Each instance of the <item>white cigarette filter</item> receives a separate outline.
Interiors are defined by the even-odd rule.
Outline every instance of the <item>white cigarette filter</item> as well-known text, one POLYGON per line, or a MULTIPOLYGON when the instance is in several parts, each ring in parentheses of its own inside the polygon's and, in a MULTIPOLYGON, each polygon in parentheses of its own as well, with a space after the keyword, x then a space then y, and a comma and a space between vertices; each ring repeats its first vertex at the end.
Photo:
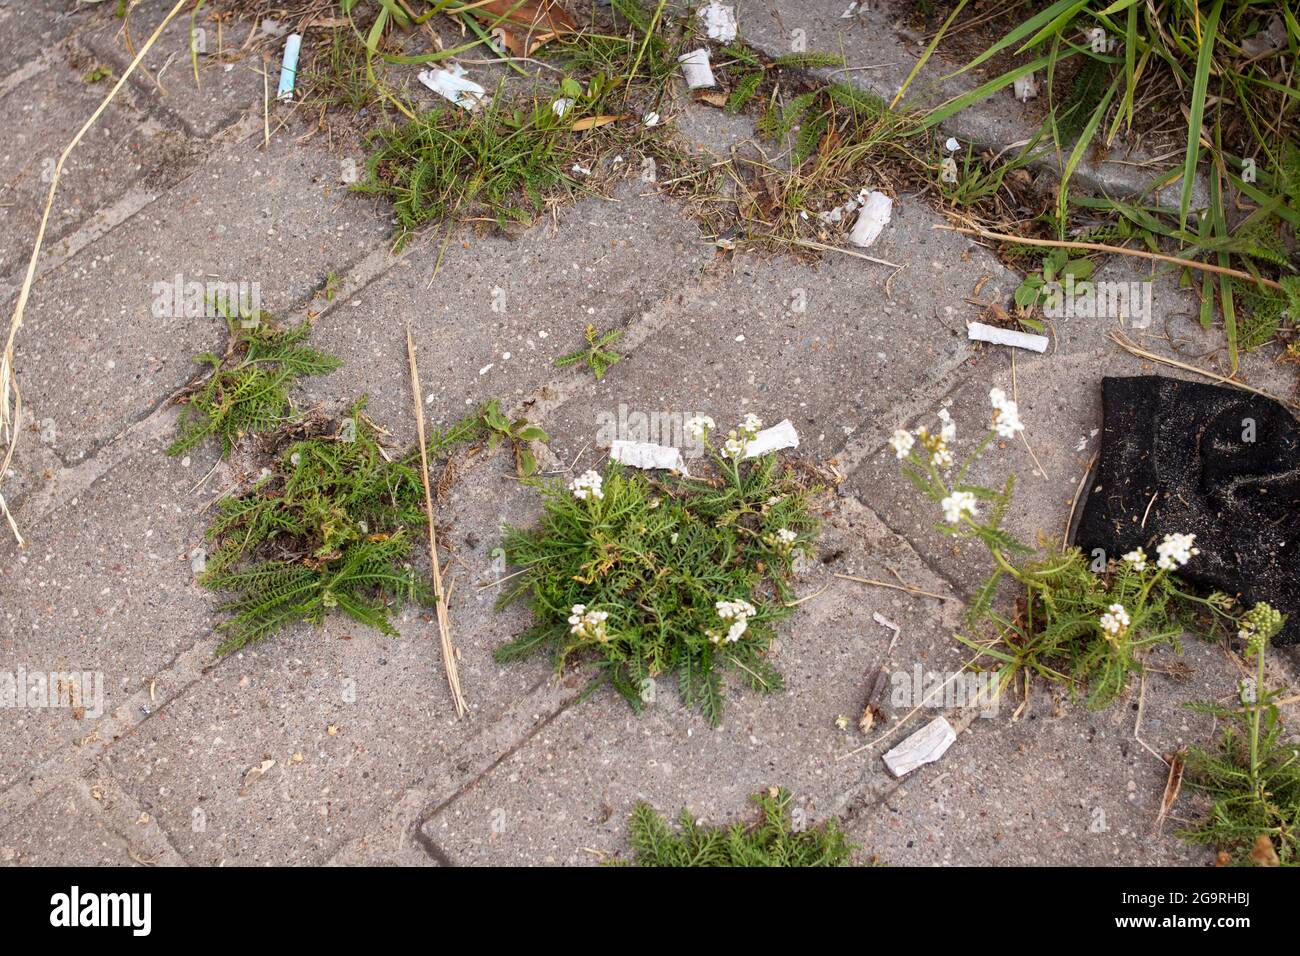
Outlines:
POLYGON ((710 64, 710 56, 708 50, 703 47, 678 56, 678 60, 688 88, 693 90, 714 87, 716 83, 710 64))
POLYGON ((976 322, 968 325, 968 338, 972 341, 980 341, 1024 349, 1040 353, 1045 352, 1050 340, 1045 336, 1021 332, 976 322))

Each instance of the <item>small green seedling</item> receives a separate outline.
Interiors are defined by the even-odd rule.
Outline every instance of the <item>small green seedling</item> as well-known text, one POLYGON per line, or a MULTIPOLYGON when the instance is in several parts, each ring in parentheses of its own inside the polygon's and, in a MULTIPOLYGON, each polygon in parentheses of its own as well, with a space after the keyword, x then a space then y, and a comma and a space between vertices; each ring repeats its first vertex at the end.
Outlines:
POLYGON ((1091 259, 1069 259, 1069 251, 1055 248, 1043 257, 1043 267, 1039 271, 1028 274, 1015 292, 1015 303, 1027 313, 1034 311, 1036 307, 1053 308, 1061 305, 1061 285, 1066 276, 1073 276, 1076 293, 1087 295, 1092 289, 1092 282, 1088 281, 1095 265, 1091 259))
POLYGON ((1075 295, 1089 295, 1093 288, 1090 278, 1094 270, 1094 262, 1085 258, 1070 259, 1066 249, 1055 249, 1043 258, 1041 270, 1027 275, 1014 294, 1014 301, 1021 311, 1023 323, 1041 332, 1043 327, 1041 323, 1028 318, 1038 307, 1049 311, 1059 308, 1063 303, 1064 290, 1063 285, 1071 276, 1075 295))
POLYGON ((620 361, 621 356, 606 347, 622 336, 621 330, 615 330, 602 334, 598 333, 594 325, 588 324, 584 333, 587 344, 586 348, 555 360, 555 366, 560 369, 582 361, 590 367, 597 381, 602 381, 608 368, 620 361))
POLYGON ((84 74, 84 81, 88 84, 96 84, 112 77, 113 73, 111 69, 103 65, 98 65, 84 74))
POLYGON ((851 865, 853 852, 858 848, 850 842, 832 819, 816 826, 802 826, 803 809, 792 810, 790 791, 773 788, 753 796, 760 809, 759 820, 753 824, 736 823, 728 826, 703 826, 686 808, 680 813, 677 831, 647 803, 638 803, 631 813, 629 824, 633 858, 630 865, 644 867, 839 867, 851 865))
POLYGON ((530 477, 536 473, 537 465, 535 456, 529 447, 529 443, 536 441, 544 442, 548 440, 548 434, 539 427, 528 423, 525 419, 510 420, 501 412, 498 400, 493 399, 486 404, 483 411, 483 421, 488 430, 488 450, 494 450, 504 440, 513 443, 516 460, 517 471, 520 477, 530 477))

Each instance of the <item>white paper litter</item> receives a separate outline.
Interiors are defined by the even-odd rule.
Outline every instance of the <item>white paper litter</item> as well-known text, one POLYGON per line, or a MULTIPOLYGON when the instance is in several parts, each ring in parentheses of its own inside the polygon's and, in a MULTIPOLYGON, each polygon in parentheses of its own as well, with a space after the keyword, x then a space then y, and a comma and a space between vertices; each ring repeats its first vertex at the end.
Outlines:
POLYGON ((797 448, 799 444, 797 432, 789 420, 785 419, 776 425, 758 432, 746 446, 744 455, 746 459, 755 457, 785 448, 797 448))
POLYGON ((939 760, 956 739, 956 733, 944 716, 939 716, 885 754, 882 759, 890 773, 896 778, 900 778, 921 766, 939 760))
POLYGON ((1024 102, 1029 99, 1037 97, 1039 90, 1039 84, 1035 74, 1031 72, 1025 76, 1016 79, 1013 84, 1014 94, 1017 100, 1024 102))
POLYGON ((958 180, 958 169, 956 161, 952 156, 942 158, 940 169, 940 181, 946 184, 956 184, 958 180))
POLYGON ((945 143, 945 149, 949 152, 954 152, 959 151, 961 147, 959 141, 954 137, 949 137, 945 143))
POLYGON ((558 98, 553 102, 551 107, 556 116, 562 118, 570 109, 574 104, 574 100, 570 98, 558 98))
POLYGON ((849 242, 864 249, 873 245, 891 219, 892 199, 881 191, 871 191, 868 196, 849 235, 849 242))
POLYGON ((968 338, 973 341, 979 341, 1025 349, 1040 353, 1045 352, 1049 344, 1048 337, 988 325, 983 323, 973 322, 968 325, 968 338))
POLYGON ((613 440, 610 449, 610 459, 632 467, 647 470, 663 469, 674 471, 684 475, 688 474, 686 464, 679 448, 646 442, 622 440, 613 440))
POLYGON ((471 112, 477 110, 487 96, 486 88, 467 78, 465 69, 458 64, 453 63, 447 69, 425 70, 420 72, 417 77, 422 84, 454 104, 471 112))
POLYGON ((709 38, 725 43, 729 43, 735 40, 737 35, 737 25, 734 7, 721 5, 717 0, 711 0, 707 6, 699 10, 697 15, 703 22, 709 38))
POLYGON ((709 51, 703 47, 678 56, 678 61, 681 67, 688 89, 698 89, 712 87, 716 85, 714 76, 711 68, 709 51))

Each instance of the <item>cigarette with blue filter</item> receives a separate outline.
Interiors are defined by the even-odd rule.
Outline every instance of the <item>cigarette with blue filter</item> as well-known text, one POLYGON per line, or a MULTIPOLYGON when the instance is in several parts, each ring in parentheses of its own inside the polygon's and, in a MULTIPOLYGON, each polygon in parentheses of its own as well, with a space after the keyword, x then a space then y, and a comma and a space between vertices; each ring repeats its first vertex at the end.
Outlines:
POLYGON ((281 101, 292 101, 302 37, 295 33, 287 37, 277 95, 277 99, 281 101))

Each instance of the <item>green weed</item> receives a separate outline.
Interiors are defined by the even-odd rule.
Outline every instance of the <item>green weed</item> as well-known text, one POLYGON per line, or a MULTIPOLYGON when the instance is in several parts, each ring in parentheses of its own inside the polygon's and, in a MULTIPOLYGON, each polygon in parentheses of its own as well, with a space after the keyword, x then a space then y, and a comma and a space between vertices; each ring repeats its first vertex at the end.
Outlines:
MULTIPOLYGON (((232 595, 219 609, 232 615, 217 628, 225 636, 217 651, 221 655, 268 637, 297 620, 318 624, 335 608, 359 623, 394 635, 389 609, 406 601, 432 602, 430 583, 409 564, 413 546, 421 538, 426 519, 418 448, 397 460, 390 460, 379 447, 377 430, 362 413, 365 399, 355 404, 329 434, 312 435, 293 441, 279 452, 266 475, 244 494, 222 499, 206 535, 216 545, 199 580, 207 588, 232 595)), ((430 461, 446 457, 458 446, 484 436, 485 427, 481 411, 428 438, 430 461)))
POLYGON ((488 450, 493 450, 503 441, 511 443, 514 449, 517 470, 519 477, 529 477, 535 473, 537 466, 536 459, 529 446, 533 442, 544 442, 548 440, 547 433, 539 427, 531 424, 522 418, 512 421, 500 410, 498 400, 493 399, 485 405, 482 414, 482 419, 488 434, 488 450))
POLYGON ((611 464, 602 476, 591 470, 566 486, 561 481, 537 482, 545 507, 538 528, 507 528, 503 543, 508 560, 523 569, 518 583, 502 595, 501 605, 529 595, 535 623, 495 653, 499 662, 517 660, 549 648, 560 671, 571 657, 592 660, 637 713, 653 695, 655 679, 675 674, 682 699, 716 724, 723 714, 723 670, 740 673, 753 689, 769 692, 782 688, 782 678, 765 656, 780 621, 789 615, 790 582, 797 554, 810 551, 819 523, 809 508, 815 491, 778 465, 775 455, 738 460, 755 428, 734 432, 719 452, 700 431, 718 470, 718 479, 655 478, 611 464))
POLYGON ((1227 707, 1212 703, 1195 705, 1195 710, 1212 715, 1225 725, 1215 751, 1195 747, 1188 752, 1185 778, 1191 787, 1208 796, 1212 804, 1202 819, 1179 835, 1191 843, 1217 846, 1224 863, 1293 866, 1300 864, 1300 748, 1288 739, 1278 711, 1279 692, 1265 688, 1264 656, 1270 639, 1284 624, 1282 616, 1264 603, 1253 608, 1244 618, 1240 636, 1247 641, 1248 653, 1257 659, 1254 680, 1242 683, 1237 706, 1227 707))
POLYGON ((629 819, 630 838, 633 854, 632 865, 647 867, 837 867, 851 865, 852 854, 856 849, 832 820, 816 827, 798 828, 793 824, 790 791, 773 789, 769 792, 756 794, 753 798, 760 808, 760 819, 754 824, 735 823, 729 826, 712 827, 699 825, 689 811, 683 809, 676 830, 647 803, 637 803, 629 819))
POLYGON ((221 443, 223 457, 229 457, 235 443, 244 435, 271 431, 286 422, 292 404, 288 393, 300 377, 329 374, 340 366, 340 360, 303 344, 312 329, 307 321, 287 329, 277 327, 263 313, 231 312, 223 302, 216 306, 228 322, 228 342, 225 354, 204 353, 194 358, 197 363, 210 366, 205 378, 184 390, 176 399, 183 407, 178 423, 178 436, 166 452, 173 456, 183 455, 211 437, 221 443))
MULTIPOLYGON (((1152 182, 1152 190, 1171 181, 1180 183, 1177 204, 1143 209, 1143 230, 1175 247, 1179 256, 1247 270, 1254 275, 1294 275, 1294 265, 1262 252, 1261 235, 1300 226, 1300 205, 1293 187, 1300 172, 1298 92, 1288 62, 1300 42, 1300 22, 1284 5, 1237 0, 1145 4, 1131 0, 1059 0, 1034 6, 1031 13, 952 76, 976 70, 997 54, 1016 54, 1017 64, 927 113, 920 126, 930 128, 987 97, 1001 93, 1018 78, 1035 71, 1045 75, 1049 112, 1043 125, 1062 161, 1054 218, 1059 238, 1066 238, 1073 198, 1069 182, 1089 151, 1110 149, 1121 132, 1133 133, 1139 101, 1147 114, 1186 116, 1181 170, 1152 182), (1192 209, 1197 172, 1203 172, 1209 184, 1209 205, 1203 210, 1192 209), (1066 63, 1078 65, 1071 84, 1053 82, 1066 63)), ((1234 371, 1242 349, 1266 340, 1266 330, 1277 326, 1266 310, 1243 331, 1238 322, 1240 292, 1252 283, 1207 272, 1197 275, 1203 303, 1202 320, 1208 326, 1218 306, 1234 371)), ((1130 205, 1107 197, 1084 204, 1114 218, 1132 215, 1130 205)), ((927 57, 969 0, 961 0, 926 52, 927 57)))
POLYGON ((591 369, 597 381, 602 381, 607 370, 620 360, 621 356, 607 347, 621 337, 622 332, 616 329, 602 334, 598 333, 594 325, 588 324, 584 332, 586 347, 580 351, 558 358, 554 364, 558 369, 582 362, 591 369))
POLYGON ((921 495, 941 507, 945 520, 934 527, 947 537, 979 539, 989 551, 995 569, 969 604, 965 625, 972 635, 990 632, 992 637, 957 635, 957 640, 992 660, 998 694, 1036 678, 1069 686, 1072 692, 1086 690, 1090 707, 1104 708, 1127 690, 1132 676, 1141 672, 1144 658, 1157 646, 1179 647, 1179 637, 1197 624, 1196 615, 1207 617, 1211 631, 1232 620, 1233 598, 1218 592, 1202 599, 1189 591, 1173 573, 1197 555, 1193 535, 1167 535, 1153 557, 1138 549, 1117 559, 1089 561, 1077 547, 1041 554, 1018 541, 1002 527, 1013 498, 1014 475, 998 491, 967 482, 967 471, 997 438, 1012 439, 1023 429, 1016 405, 998 388, 990 392, 994 426, 960 466, 953 455, 957 427, 945 410, 940 413, 940 429, 934 433, 923 425, 912 432, 898 430, 890 441, 906 476, 921 495), (1000 587, 1009 580, 1019 595, 1010 614, 994 608, 1000 587))
POLYGON ((455 108, 437 109, 394 129, 382 129, 367 135, 371 150, 365 179, 354 187, 361 192, 382 196, 392 201, 400 227, 395 245, 400 249, 414 232, 428 223, 461 217, 482 216, 504 229, 511 223, 531 223, 556 194, 571 197, 579 188, 569 173, 575 148, 570 127, 576 105, 561 119, 548 101, 535 101, 530 109, 516 109, 505 104, 498 95, 477 114, 455 108))

